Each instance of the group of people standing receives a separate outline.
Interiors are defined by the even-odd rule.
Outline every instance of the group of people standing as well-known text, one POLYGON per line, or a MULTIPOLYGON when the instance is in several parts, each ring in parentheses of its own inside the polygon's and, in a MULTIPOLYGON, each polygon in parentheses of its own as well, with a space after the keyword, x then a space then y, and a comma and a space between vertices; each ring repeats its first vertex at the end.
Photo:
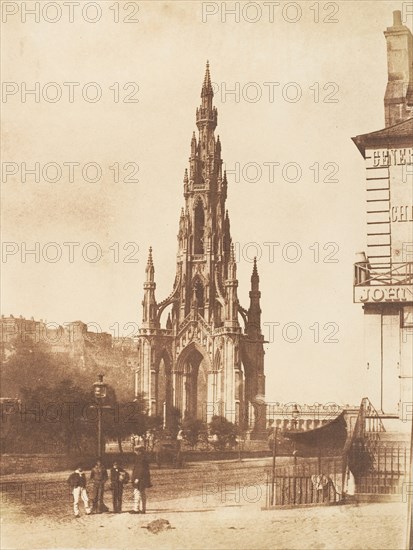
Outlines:
POLYGON ((99 457, 91 470, 90 478, 91 486, 91 506, 86 486, 87 484, 86 476, 80 464, 74 471, 67 480, 73 496, 73 508, 75 517, 80 517, 79 504, 80 500, 83 501, 86 514, 109 512, 109 508, 104 503, 104 493, 106 481, 110 480, 110 488, 112 492, 113 512, 118 513, 122 512, 122 507, 123 491, 124 487, 130 480, 133 488, 133 510, 129 513, 140 514, 146 513, 146 489, 151 487, 149 463, 143 446, 140 446, 135 449, 135 459, 131 478, 125 469, 123 469, 119 462, 114 461, 109 473, 99 457))

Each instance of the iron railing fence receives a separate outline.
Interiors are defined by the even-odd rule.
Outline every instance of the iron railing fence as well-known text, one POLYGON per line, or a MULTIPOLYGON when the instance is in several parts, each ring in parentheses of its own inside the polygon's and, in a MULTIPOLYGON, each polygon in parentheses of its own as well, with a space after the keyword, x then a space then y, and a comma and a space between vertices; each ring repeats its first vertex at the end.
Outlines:
POLYGON ((355 477, 357 493, 384 494, 396 494, 401 492, 403 483, 409 470, 409 452, 408 445, 404 442, 390 441, 382 442, 378 442, 374 448, 374 452, 361 441, 355 441, 351 451, 351 467, 355 477))
POLYGON ((343 461, 341 457, 320 457, 318 458, 307 458, 297 463, 277 467, 273 470, 267 470, 266 495, 266 508, 277 506, 292 506, 339 503, 343 498, 343 461))

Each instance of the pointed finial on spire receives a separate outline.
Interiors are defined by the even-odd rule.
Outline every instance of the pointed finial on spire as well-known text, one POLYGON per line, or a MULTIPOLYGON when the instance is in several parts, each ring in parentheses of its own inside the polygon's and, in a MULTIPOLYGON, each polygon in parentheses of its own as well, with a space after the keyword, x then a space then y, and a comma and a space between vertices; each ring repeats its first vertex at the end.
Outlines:
POLYGON ((149 247, 149 251, 147 263, 146 270, 147 274, 149 272, 154 272, 154 267, 152 253, 152 247, 149 247))
POLYGON ((251 279, 251 289, 249 293, 250 299, 250 306, 248 312, 248 321, 246 329, 247 334, 253 339, 256 339, 261 333, 261 313, 260 300, 261 294, 259 288, 259 279, 257 267, 257 260, 254 256, 254 262, 252 274, 251 279))
POLYGON ((259 289, 259 276, 257 268, 257 261, 256 257, 254 257, 252 274, 251 277, 251 290, 254 291, 258 291, 259 289))
POLYGON ((172 323, 170 314, 168 311, 168 315, 166 323, 166 329, 171 330, 172 328, 172 323))
POLYGON ((207 61, 206 66, 205 76, 204 78, 201 96, 208 95, 214 96, 213 95, 213 91, 212 87, 210 74, 209 61, 207 61))
POLYGON ((206 66, 205 81, 207 84, 208 78, 210 78, 209 64, 209 60, 206 61, 206 66))
POLYGON ((151 288, 154 284, 153 289, 156 286, 154 282, 154 275, 155 271, 153 262, 152 253, 152 247, 150 247, 149 250, 148 258, 146 268, 145 270, 146 274, 146 281, 144 284, 144 289, 151 288))
POLYGON ((227 280, 234 281, 235 281, 237 277, 236 272, 237 274, 237 267, 235 255, 235 248, 232 239, 230 241, 230 251, 228 265, 228 271, 227 280))
POLYGON ((209 62, 207 62, 204 80, 202 85, 201 96, 202 100, 201 105, 196 112, 196 124, 201 133, 206 129, 210 134, 214 131, 217 125, 217 119, 218 115, 216 107, 213 106, 213 98, 214 94, 211 79, 209 66, 209 62))
POLYGON ((252 276, 254 276, 258 277, 257 264, 257 259, 255 256, 253 262, 253 267, 252 276))

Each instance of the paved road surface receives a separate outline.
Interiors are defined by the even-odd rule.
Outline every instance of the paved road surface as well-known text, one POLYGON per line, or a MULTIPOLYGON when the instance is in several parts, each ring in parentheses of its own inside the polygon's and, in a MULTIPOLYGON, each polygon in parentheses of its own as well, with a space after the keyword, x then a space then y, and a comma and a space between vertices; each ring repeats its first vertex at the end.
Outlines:
MULTIPOLYGON (((336 506, 262 511, 265 500, 265 467, 269 460, 250 460, 239 463, 197 463, 184 470, 163 469, 159 471, 153 470, 153 489, 149 490, 148 514, 144 516, 128 514, 131 507, 131 488, 127 489, 124 501, 124 513, 86 516, 76 519, 72 516, 71 501, 65 481, 69 472, 42 475, 10 476, 2 477, 2 549, 96 548, 103 549, 162 548, 199 549, 323 549, 328 550, 403 549, 405 507, 402 503, 336 506), (144 528, 150 521, 161 518, 168 520, 173 528, 154 535, 144 528)), ((106 495, 106 503, 111 506, 110 491, 106 495)))

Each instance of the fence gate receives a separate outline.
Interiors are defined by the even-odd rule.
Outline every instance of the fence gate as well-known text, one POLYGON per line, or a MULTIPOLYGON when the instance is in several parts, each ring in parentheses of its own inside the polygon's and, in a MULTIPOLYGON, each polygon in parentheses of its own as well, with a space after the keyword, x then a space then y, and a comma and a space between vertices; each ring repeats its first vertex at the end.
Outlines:
POLYGON ((278 506, 292 506, 339 503, 342 499, 343 463, 341 458, 333 458, 313 459, 309 458, 297 464, 280 467, 267 471, 266 496, 267 508, 278 506))

